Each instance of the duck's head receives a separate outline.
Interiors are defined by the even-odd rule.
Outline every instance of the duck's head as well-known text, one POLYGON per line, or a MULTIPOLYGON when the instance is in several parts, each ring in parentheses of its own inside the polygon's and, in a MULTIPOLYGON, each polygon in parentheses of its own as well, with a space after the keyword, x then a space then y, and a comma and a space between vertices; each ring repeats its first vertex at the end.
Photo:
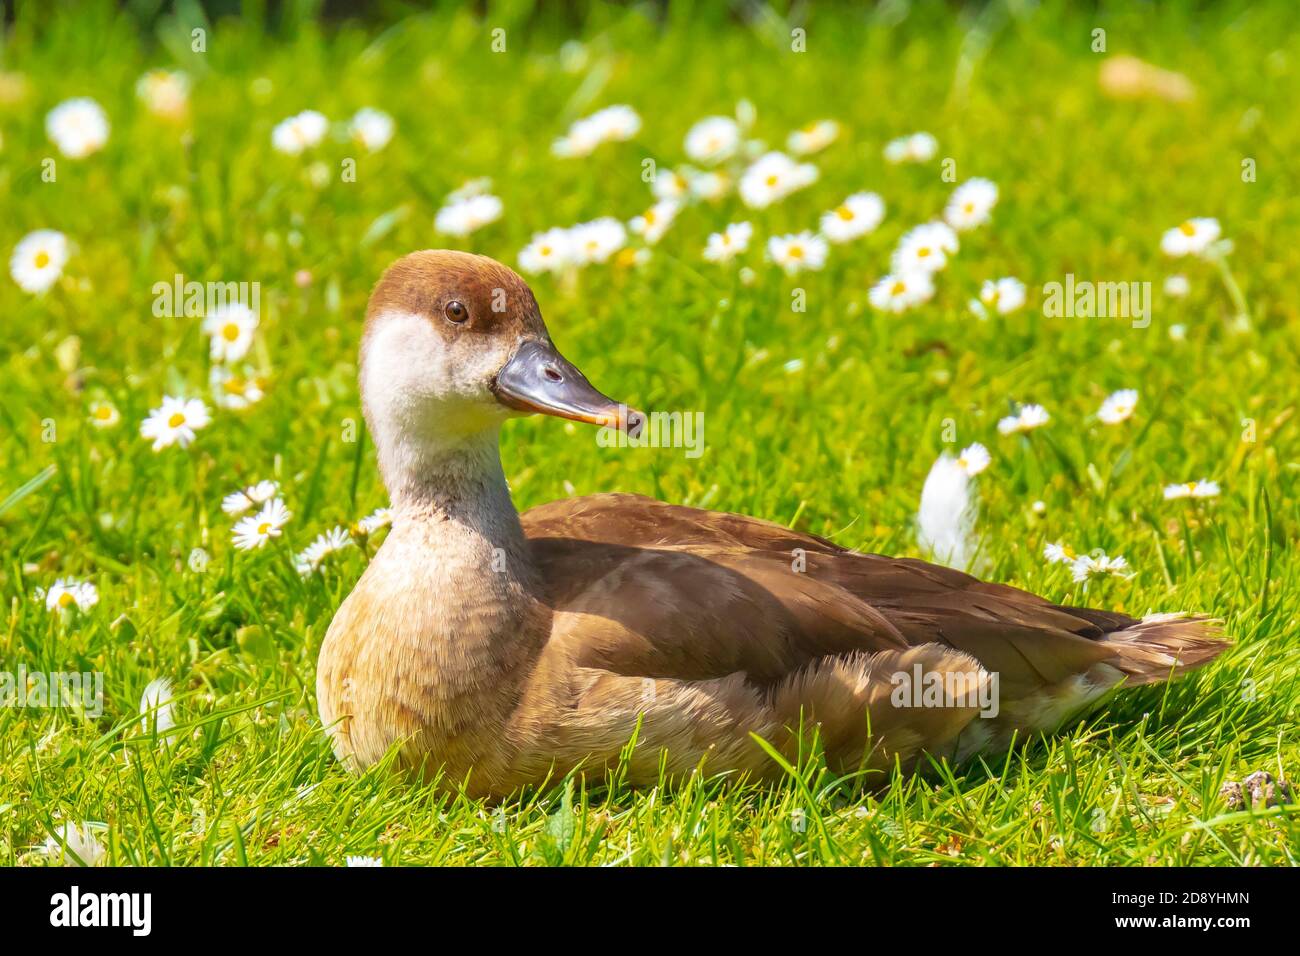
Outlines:
POLYGON ((371 294, 361 348, 360 387, 367 421, 387 473, 398 461, 385 462, 385 457, 428 459, 464 446, 482 444, 508 417, 538 413, 603 426, 634 428, 638 415, 596 390, 579 370, 559 353, 552 343, 531 289, 513 270, 487 257, 449 250, 425 250, 405 256, 387 269, 371 294))

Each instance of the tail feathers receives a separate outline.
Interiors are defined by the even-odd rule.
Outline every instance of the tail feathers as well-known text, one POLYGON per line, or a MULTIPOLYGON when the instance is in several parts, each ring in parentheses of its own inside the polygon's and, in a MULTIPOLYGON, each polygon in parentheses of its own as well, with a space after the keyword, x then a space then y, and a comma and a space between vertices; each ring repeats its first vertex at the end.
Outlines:
POLYGON ((1116 652, 1114 659, 1108 661, 1125 675, 1130 686, 1160 682, 1211 661, 1230 646, 1222 631, 1220 622, 1206 617, 1180 613, 1151 615, 1125 628, 1107 633, 1102 641, 1116 652))

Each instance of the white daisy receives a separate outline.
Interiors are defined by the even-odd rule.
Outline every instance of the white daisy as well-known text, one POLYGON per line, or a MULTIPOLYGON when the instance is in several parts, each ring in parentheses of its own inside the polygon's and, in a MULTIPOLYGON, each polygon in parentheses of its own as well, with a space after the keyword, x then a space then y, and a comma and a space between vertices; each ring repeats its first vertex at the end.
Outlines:
POLYGON ((568 158, 588 155, 603 143, 631 140, 641 129, 641 118, 630 106, 618 105, 605 108, 590 116, 573 122, 566 134, 555 141, 552 146, 552 154, 568 158))
POLYGON ((383 867, 383 862, 382 858, 357 855, 350 855, 346 857, 346 864, 348 868, 357 867, 383 867))
POLYGON ((12 278, 23 291, 33 294, 44 293, 58 280, 69 257, 69 245, 65 235, 55 230, 43 229, 25 235, 15 247, 9 263, 12 278))
POLYGON ((1123 389, 1113 393, 1104 400, 1097 414, 1097 418, 1105 424, 1111 425, 1118 424, 1132 417, 1139 398, 1138 390, 1131 389, 1123 389))
POLYGON ((1202 256, 1221 237, 1221 226, 1216 218, 1192 218, 1164 233, 1161 240, 1161 249, 1165 254, 1175 257, 1190 255, 1202 256))
POLYGON ((710 234, 703 255, 704 259, 713 262, 728 262, 747 250, 752 236, 752 225, 748 222, 728 224, 722 232, 710 234))
POLYGON ((372 535, 382 528, 391 524, 392 520, 391 510, 387 508, 380 508, 359 520, 356 524, 358 531, 366 535, 372 535))
POLYGON ((805 163, 798 163, 783 153, 773 151, 766 153, 753 162, 742 174, 739 184, 739 190, 742 201, 751 208, 764 208, 811 184, 817 180, 819 172, 815 166, 805 163))
POLYGON ((955 233, 947 225, 935 222, 915 227, 901 237, 891 259, 892 271, 897 274, 908 274, 916 272, 932 273, 940 270, 946 266, 948 256, 957 251, 958 243, 955 233))
POLYGON ((356 141, 360 143, 370 152, 380 151, 391 141, 395 128, 394 120, 388 113, 369 107, 358 110, 349 123, 349 134, 356 141))
POLYGON ((1175 298, 1181 298, 1186 296, 1190 291, 1190 283, 1186 276, 1179 274, 1167 276, 1163 284, 1163 290, 1166 295, 1175 298))
POLYGON ((213 362, 234 362, 244 357, 252 344, 254 333, 259 323, 259 316, 245 304, 237 302, 220 305, 206 316, 202 324, 202 331, 210 337, 210 356, 213 362))
POLYGON ((563 228, 557 227, 535 235, 528 245, 519 253, 518 260, 521 269, 528 273, 559 272, 571 264, 571 247, 569 231, 563 228))
POLYGON ((952 194, 944 212, 944 220, 956 230, 967 231, 987 222, 998 199, 998 187, 988 179, 980 178, 972 178, 958 186, 952 194))
POLYGON ((592 221, 575 225, 569 229, 569 245, 573 261, 580 266, 592 263, 604 263, 616 252, 625 245, 627 238, 626 230, 620 221, 611 217, 603 217, 592 221))
POLYGON ((51 110, 46 117, 46 133, 63 155, 69 158, 83 158, 101 149, 109 138, 110 126, 106 114, 95 100, 85 97, 64 101, 51 110))
POLYGON ((715 165, 731 158, 736 152, 741 140, 741 129, 737 121, 728 117, 712 116, 699 121, 687 132, 684 143, 685 153, 691 160, 708 165, 715 165))
POLYGON ((465 236, 499 219, 503 212, 503 203, 498 197, 488 194, 479 194, 450 201, 439 210, 436 216, 434 225, 436 230, 445 234, 456 236, 465 236))
POLYGON ((707 202, 714 202, 723 198, 729 193, 732 187, 732 179, 725 173, 716 171, 696 172, 690 177, 689 186, 690 195, 695 199, 707 202))
POLYGON ((261 378, 246 367, 242 374, 224 365, 212 365, 209 376, 211 392, 214 403, 217 407, 236 411, 245 409, 260 401, 264 396, 261 378))
POLYGON ((652 183, 652 192, 657 199, 664 200, 682 200, 690 195, 692 171, 687 167, 683 167, 679 170, 659 169, 652 183))
POLYGON ((811 123, 804 127, 789 134, 786 144, 788 150, 795 155, 808 155, 823 150, 836 140, 840 133, 840 125, 834 120, 825 119, 811 123))
POLYGON ((1078 556, 1074 550, 1067 545, 1059 543, 1048 543, 1044 549, 1044 556, 1049 562, 1054 563, 1072 564, 1078 556))
POLYGON ((223 498, 221 507, 224 513, 232 516, 240 514, 257 505, 261 505, 275 497, 279 490, 278 482, 264 480, 227 495, 223 498))
POLYGON ((1172 340, 1178 342, 1185 341, 1187 332, 1187 326, 1180 323, 1169 326, 1169 335, 1172 340))
POLYGON ((152 450, 157 452, 176 443, 185 448, 195 439, 197 431, 210 423, 210 414, 208 408, 201 400, 164 396, 161 406, 151 410, 149 416, 141 423, 140 432, 143 438, 152 440, 152 450))
POLYGON ((1072 578, 1076 582, 1084 582, 1094 577, 1101 577, 1109 575, 1121 576, 1129 569, 1126 559, 1121 556, 1109 557, 1103 552, 1099 552, 1094 555, 1081 555, 1075 558, 1071 565, 1072 578))
POLYGON ((183 118, 188 110, 190 86, 190 79, 185 72, 156 69, 146 73, 139 78, 136 85, 136 94, 150 112, 167 119, 175 120, 183 118))
POLYGON ((832 243, 844 243, 873 231, 885 217, 885 205, 880 196, 870 192, 860 192, 849 196, 835 209, 822 215, 820 225, 822 234, 832 243))
POLYGON ((1163 490, 1163 497, 1167 500, 1172 500, 1186 498, 1204 498, 1217 497, 1221 491, 1220 486, 1217 482, 1203 479, 1176 484, 1166 485, 1163 490))
POLYGON ((306 577, 318 570, 324 559, 330 555, 353 545, 349 532, 344 527, 335 527, 318 536, 300 553, 295 558, 295 566, 301 576, 306 577))
POLYGON ((120 422, 121 416, 119 411, 112 403, 105 400, 98 400, 91 403, 89 407, 89 421, 94 427, 104 429, 114 427, 120 422))
POLYGON ((277 498, 270 501, 255 515, 240 519, 232 528, 232 539, 235 546, 242 550, 250 550, 260 548, 273 538, 281 535, 283 526, 291 519, 292 515, 283 501, 277 498))
POLYGON ((1023 282, 1013 277, 1006 277, 995 280, 987 280, 982 284, 979 299, 980 308, 972 309, 982 316, 985 308, 994 310, 999 314, 1010 314, 1024 306, 1026 299, 1026 288, 1023 282))
POLYGON ((926 132, 919 132, 892 140, 884 147, 884 157, 886 161, 895 164, 907 162, 918 163, 927 162, 937 154, 938 142, 934 136, 926 132))
POLYGON ((273 128, 272 135, 272 145, 275 150, 290 155, 297 155, 321 142, 328 131, 328 121, 324 115, 314 110, 306 110, 282 121, 273 128))
POLYGON ((1028 432, 1044 425, 1050 420, 1050 416, 1042 406, 1037 404, 1021 405, 1017 414, 1000 419, 997 426, 1000 434, 1007 435, 1028 432))
POLYGON ((59 578, 48 589, 42 588, 35 589, 35 599, 44 601, 47 611, 56 612, 63 612, 75 607, 79 611, 87 611, 98 603, 99 597, 97 589, 92 583, 79 581, 73 578, 59 578))
POLYGON ((492 179, 488 177, 479 177, 467 181, 460 187, 447 195, 445 203, 450 204, 490 193, 492 188, 492 179))
POLYGON ((173 687, 170 681, 164 677, 159 677, 150 682, 143 691, 139 706, 142 728, 146 734, 156 732, 159 737, 169 741, 175 738, 175 734, 166 734, 176 723, 174 714, 173 687))
POLYGON ((107 851, 94 835, 90 824, 77 825, 69 821, 56 826, 52 834, 41 847, 41 851, 46 857, 57 860, 64 867, 97 866, 103 860, 107 851))
POLYGON ((914 272, 887 275, 876 283, 869 292, 869 303, 878 310, 898 314, 930 300, 935 292, 930 272, 914 272))
POLYGON ((956 460, 957 465, 969 476, 973 477, 986 469, 991 461, 991 456, 985 446, 979 443, 974 443, 961 451, 956 460))
POLYGON ((629 222, 628 227, 633 233, 641 236, 650 245, 656 244, 671 225, 681 208, 680 203, 672 200, 664 200, 657 203, 640 216, 636 217, 629 222))
POLYGON ((814 233, 805 231, 796 234, 770 237, 766 249, 768 258, 783 269, 790 276, 805 270, 817 271, 823 268, 828 250, 827 240, 814 233))

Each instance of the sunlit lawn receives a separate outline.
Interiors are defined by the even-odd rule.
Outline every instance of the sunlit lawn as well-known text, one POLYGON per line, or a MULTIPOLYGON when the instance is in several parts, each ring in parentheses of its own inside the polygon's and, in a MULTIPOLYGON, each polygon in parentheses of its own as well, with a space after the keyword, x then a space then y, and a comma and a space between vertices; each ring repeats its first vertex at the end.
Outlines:
POLYGON ((59 823, 90 821, 114 864, 341 864, 349 853, 388 863, 1291 864, 1299 828, 1295 806, 1232 812, 1216 797, 1222 783, 1261 769, 1290 778, 1300 766, 1296 616, 1300 606, 1298 455, 1300 124, 1294 111, 1300 52, 1289 4, 1230 5, 1209 13, 1071 15, 1054 2, 1032 15, 956 19, 925 7, 897 25, 841 10, 813 13, 803 54, 790 52, 789 27, 775 20, 748 25, 683 4, 659 24, 636 12, 597 9, 585 27, 511 15, 419 17, 390 26, 283 24, 275 37, 234 21, 208 25, 203 54, 190 53, 190 25, 164 21, 146 31, 105 3, 59 17, 22 3, 0 58, 9 77, 0 91, 0 240, 7 251, 34 229, 59 229, 75 246, 57 286, 37 297, 0 278, 0 593, 0 670, 103 672, 105 712, 0 707, 0 862, 26 865, 59 823), (536 418, 507 426, 502 456, 520 510, 561 496, 619 489, 784 522, 863 550, 916 555, 913 517, 922 481, 938 453, 979 440, 994 456, 979 482, 987 575, 1058 599, 1142 612, 1190 609, 1220 616, 1238 645, 1212 666, 1181 682, 1127 693, 1077 727, 1008 756, 861 791, 808 764, 800 781, 767 788, 709 780, 640 793, 580 780, 492 807, 407 785, 376 770, 354 779, 334 763, 315 714, 315 660, 330 617, 366 564, 363 548, 348 548, 304 580, 291 557, 321 532, 387 504, 361 423, 355 380, 358 336, 368 290, 388 262, 412 249, 452 244, 512 262, 535 231, 609 215, 627 221, 651 204, 642 160, 680 164, 684 132, 703 115, 732 113, 742 97, 756 106, 755 135, 780 149, 789 131, 826 116, 842 123, 841 138, 813 158, 820 180, 767 210, 746 210, 736 197, 686 208, 644 265, 596 264, 567 279, 532 280, 557 344, 604 391, 644 408, 704 411, 706 451, 599 448, 594 432, 536 418), (208 396, 208 343, 197 317, 155 317, 153 286, 175 277, 261 283, 261 323, 248 361, 266 377, 266 398, 245 412, 218 410, 190 447, 152 452, 138 425, 165 395, 208 396), (873 311, 866 300, 903 231, 940 213, 954 185, 941 179, 941 159, 953 158, 958 181, 985 175, 1002 190, 991 224, 966 234, 931 303, 897 317, 873 311), (862 188, 881 193, 888 215, 876 233, 830 251, 825 270, 788 278, 762 257, 767 236, 816 227, 819 215, 862 188), (1152 321, 1044 317, 1042 287, 1065 278, 1152 283, 1152 321), (271 150, 272 126, 306 108, 342 122, 366 105, 392 113, 397 135, 377 154, 335 137, 297 157, 271 150), (1130 53, 1192 77, 1200 95, 1188 104, 1103 97, 1091 32, 1101 26, 1109 53, 1130 53), (275 479, 294 516, 280 539, 254 552, 235 551, 221 497, 259 479, 275 479), (1160 234, 1192 216, 1216 216, 1235 246, 1229 261, 1252 314, 1245 324, 1211 263, 1161 256, 1160 234), (80 161, 61 157, 45 136, 44 115, 63 99, 96 97, 113 125, 106 148, 80 161), (623 102, 641 113, 641 133, 578 160, 552 157, 549 145, 575 118, 623 102), (460 241, 434 233, 433 218, 449 191, 485 175, 506 206, 503 219, 460 241), (193 78, 189 119, 172 124, 143 110, 134 83, 151 66, 185 69, 193 78), (1079 585, 1041 553, 1050 541, 1126 556, 1134 576, 1079 585), (1004 275, 1028 284, 1027 308, 979 322, 967 308, 983 281, 1004 275), (157 676, 177 686, 175 741, 141 729, 139 696, 157 676), (88 613, 49 613, 33 593, 65 576, 94 583, 100 600, 88 613), (707 234, 742 218, 754 223, 755 244, 732 266, 702 261, 707 234), (939 157, 920 165, 886 165, 884 142, 920 129, 938 137, 939 157), (1027 436, 1000 437, 995 422, 1022 401, 1044 404, 1052 422, 1027 436), (1122 387, 1141 392, 1133 420, 1107 427, 1094 417, 1104 397, 1122 387), (1223 486, 1214 500, 1163 501, 1163 485, 1207 477, 1223 486), (101 399, 121 410, 117 428, 93 429, 87 411, 101 399), (1171 273, 1190 280, 1185 299, 1163 293, 1171 273), (490 49, 495 27, 505 28, 506 52, 490 49))

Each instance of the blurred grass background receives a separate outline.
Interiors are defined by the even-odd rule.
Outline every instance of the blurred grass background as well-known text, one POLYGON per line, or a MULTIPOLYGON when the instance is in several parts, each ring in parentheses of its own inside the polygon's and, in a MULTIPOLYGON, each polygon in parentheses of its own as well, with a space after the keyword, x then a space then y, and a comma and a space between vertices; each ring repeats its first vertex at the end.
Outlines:
POLYGON ((59 287, 36 299, 0 281, 0 589, 7 607, 0 648, 4 668, 104 671, 106 716, 0 708, 0 861, 25 863, 58 820, 101 821, 114 863, 339 863, 346 852, 382 855, 389 862, 1293 863, 1295 808, 1231 814, 1214 797, 1223 779, 1296 770, 1297 333, 1300 122, 1293 111, 1300 52, 1290 4, 709 5, 495 4, 471 10, 381 3, 359 19, 313 4, 171 5, 14 3, 0 52, 0 70, 25 77, 26 93, 0 104, 0 198, 6 249, 32 229, 58 228, 77 245, 59 287), (626 221, 651 204, 640 163, 681 163, 684 132, 703 115, 730 114, 741 97, 757 105, 756 135, 779 147, 788 131, 825 116, 844 124, 841 139, 817 157, 819 183, 762 212, 735 200, 686 209, 643 268, 589 267, 572 283, 532 281, 557 344, 602 390, 646 409, 703 410, 707 451, 598 449, 593 432, 533 419, 506 428, 502 455, 520 509, 571 493, 627 490, 788 523, 863 550, 915 554, 910 518, 950 418, 959 444, 987 443, 995 462, 979 480, 989 575, 1059 599, 1143 611, 1193 609, 1222 616, 1239 645, 1215 667, 1170 687, 1130 693, 1072 735, 928 783, 900 777, 888 793, 861 793, 806 768, 813 788, 752 789, 698 780, 668 798, 574 785, 495 809, 403 787, 375 772, 355 781, 334 765, 315 717, 314 664, 327 623, 365 563, 356 549, 320 577, 300 581, 282 550, 234 554, 220 496, 259 478, 277 478, 295 515, 286 535, 295 547, 386 502, 368 447, 341 438, 358 413, 354 356, 368 289, 388 262, 412 249, 449 244, 431 228, 442 197, 471 177, 491 176, 506 216, 457 245, 510 262, 535 231, 610 214, 626 221), (163 394, 207 392, 207 345, 195 319, 153 317, 153 283, 186 279, 261 282, 263 315, 255 356, 271 371, 267 399, 246 414, 220 413, 187 452, 152 453, 136 428, 163 394), (883 143, 920 128, 933 133, 963 179, 986 175, 1002 188, 992 224, 966 235, 931 304, 900 317, 873 313, 865 297, 905 229, 939 214, 952 186, 929 166, 886 166, 883 143), (876 234, 832 252, 825 271, 789 279, 761 260, 761 239, 816 225, 818 215, 860 188, 880 192, 889 212, 876 234), (304 108, 341 121, 368 104, 396 117, 394 143, 373 156, 331 139, 305 158, 271 152, 271 127, 304 108), (1153 323, 1043 317, 1041 287, 1065 278, 1153 283, 1153 323), (1161 257, 1160 233, 1193 215, 1216 216, 1236 246, 1231 262, 1253 310, 1249 330, 1231 329, 1232 306, 1210 265, 1161 257), (106 149, 41 181, 47 110, 80 94, 96 97, 114 124, 106 149), (1133 54, 1193 80, 1193 102, 1113 101, 1099 91, 1096 28, 1112 54, 1133 54), (630 103, 645 120, 638 138, 574 161, 552 158, 549 144, 574 119, 611 103, 630 103), (1137 575, 1083 589, 1040 554, 1051 540, 1126 555, 1137 575), (159 65, 193 77, 190 120, 171 126, 146 113, 134 96, 136 78, 159 65), (185 735, 169 749, 140 731, 135 707, 145 683, 163 674, 178 683, 185 735), (707 234, 743 217, 755 223, 754 286, 699 258, 707 234), (63 574, 94 580, 102 598, 92 613, 63 624, 31 595, 63 574), (1028 309, 980 323, 965 308, 983 280, 1005 274, 1029 284, 1028 309), (999 438, 994 423, 1017 401, 1044 403, 1054 422, 1028 438, 999 438), (1205 476, 1222 482, 1223 497, 1199 506, 1161 500, 1161 485, 1205 476), (1104 428, 1093 417, 1104 395, 1126 386, 1142 392, 1134 421, 1104 428), (101 396, 123 411, 119 429, 96 432, 86 422, 87 402, 101 396), (357 159, 357 182, 314 185, 309 167, 357 159), (1192 281, 1186 299, 1162 296, 1163 277, 1178 270, 1192 281), (187 568, 194 547, 213 556, 204 574, 187 568), (807 52, 790 52, 791 28, 806 29, 807 52), (806 290, 807 312, 790 310, 792 288, 806 290), (1257 182, 1241 181, 1244 157, 1257 161, 1257 182), (490 51, 495 28, 506 30, 507 52, 490 51), (194 28, 205 30, 206 52, 189 49, 194 28))

